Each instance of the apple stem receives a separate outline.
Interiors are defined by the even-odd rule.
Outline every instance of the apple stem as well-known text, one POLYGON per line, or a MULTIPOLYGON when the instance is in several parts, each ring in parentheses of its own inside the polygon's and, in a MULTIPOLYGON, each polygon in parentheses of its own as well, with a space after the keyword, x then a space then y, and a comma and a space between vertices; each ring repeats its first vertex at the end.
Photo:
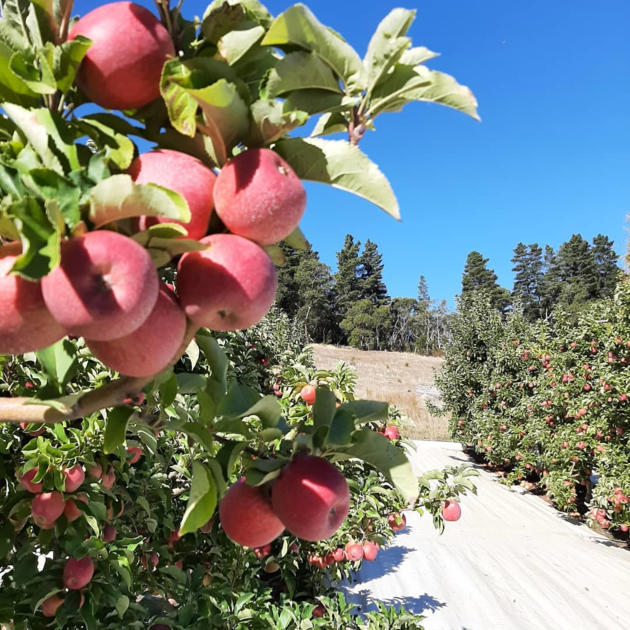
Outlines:
MULTIPOLYGON (((0 423, 12 423, 16 424, 22 422, 51 424, 78 419, 101 410, 122 405, 126 399, 135 397, 156 375, 138 378, 122 377, 108 384, 86 392, 73 404, 62 409, 57 406, 47 406, 44 401, 35 401, 31 398, 23 397, 16 397, 0 398, 0 423)), ((182 342, 169 365, 175 364, 183 354, 199 328, 188 319, 187 328, 182 342)))

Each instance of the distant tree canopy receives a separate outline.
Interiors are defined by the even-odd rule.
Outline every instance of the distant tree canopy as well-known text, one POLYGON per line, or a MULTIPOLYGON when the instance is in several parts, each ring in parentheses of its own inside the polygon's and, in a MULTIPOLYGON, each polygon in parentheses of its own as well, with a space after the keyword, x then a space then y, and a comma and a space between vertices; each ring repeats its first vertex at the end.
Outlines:
POLYGON ((514 282, 511 294, 497 284, 496 274, 486 267, 489 260, 476 251, 469 252, 462 278, 462 297, 479 290, 487 292, 494 307, 504 313, 508 307, 519 309, 529 321, 547 317, 559 304, 566 309, 576 311, 591 301, 612 296, 622 271, 617 265, 618 257, 613 248, 614 243, 602 234, 597 235, 590 244, 578 234, 574 234, 555 251, 548 245, 543 248, 537 243, 526 245, 520 241, 514 249, 512 258, 514 282))
POLYGON ((337 254, 337 272, 331 275, 330 268, 319 261, 319 256, 310 245, 304 250, 294 250, 282 243, 286 264, 279 269, 279 285, 276 302, 279 307, 296 320, 313 342, 344 344, 364 349, 397 350, 429 353, 441 349, 448 335, 448 314, 445 301, 436 306, 431 300, 424 275, 419 280, 418 298, 390 298, 383 276, 384 265, 377 244, 369 240, 363 245, 347 234, 342 248, 337 254))
MULTIPOLYGON (((383 276, 384 264, 376 243, 368 239, 363 245, 348 234, 341 249, 337 253, 337 269, 334 275, 329 267, 320 261, 318 253, 309 245, 303 250, 295 250, 281 242, 286 262, 278 271, 279 283, 276 304, 297 322, 307 337, 314 342, 350 345, 363 349, 393 350, 429 353, 441 350, 450 338, 450 315, 445 301, 437 302, 430 298, 426 277, 420 275, 416 297, 390 297, 383 276)), ((531 321, 549 316, 557 305, 576 311, 588 302, 612 295, 621 274, 612 241, 600 233, 590 244, 579 235, 573 235, 555 251, 548 245, 518 243, 513 251, 514 284, 511 292, 499 285, 496 273, 488 266, 489 260, 476 250, 468 253, 462 278, 462 299, 481 291, 486 292, 490 304, 503 315, 510 309, 519 310, 525 319, 531 321)))

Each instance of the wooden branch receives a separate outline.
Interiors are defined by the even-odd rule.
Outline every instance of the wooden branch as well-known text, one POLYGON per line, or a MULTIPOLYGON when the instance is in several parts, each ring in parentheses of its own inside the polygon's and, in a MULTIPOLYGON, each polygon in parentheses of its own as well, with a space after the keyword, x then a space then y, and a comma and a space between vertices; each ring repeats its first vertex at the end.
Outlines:
MULTIPOLYGON (((156 375, 138 378, 122 377, 108 384, 86 392, 71 404, 62 408, 46 405, 44 401, 35 401, 31 398, 19 397, 0 398, 0 423, 18 423, 22 422, 51 424, 78 419, 96 412, 100 410, 127 404, 129 399, 135 397, 148 384, 154 379, 156 375)), ((188 320, 187 329, 180 347, 169 365, 174 365, 184 353, 199 327, 188 320)), ((63 403, 63 397, 59 402, 63 403)))

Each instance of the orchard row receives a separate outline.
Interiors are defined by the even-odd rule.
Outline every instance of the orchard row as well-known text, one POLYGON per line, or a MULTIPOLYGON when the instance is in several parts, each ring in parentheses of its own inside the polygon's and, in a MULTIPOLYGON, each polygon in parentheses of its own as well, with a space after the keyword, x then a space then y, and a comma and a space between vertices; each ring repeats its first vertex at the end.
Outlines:
POLYGON ((451 418, 451 429, 454 437, 472 448, 510 482, 545 490, 560 509, 583 514, 621 536, 627 536, 630 519, 630 284, 621 282, 614 299, 598 302, 578 314, 558 311, 551 320, 530 324, 518 313, 511 314, 503 321, 481 294, 462 301, 454 325, 454 335, 439 384, 451 418))

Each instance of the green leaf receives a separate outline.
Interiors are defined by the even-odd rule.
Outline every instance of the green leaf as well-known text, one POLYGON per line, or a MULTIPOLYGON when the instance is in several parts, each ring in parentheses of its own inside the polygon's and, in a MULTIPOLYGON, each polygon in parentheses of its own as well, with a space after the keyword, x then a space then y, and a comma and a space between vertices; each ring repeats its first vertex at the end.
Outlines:
POLYGON ((134 157, 135 151, 135 144, 125 135, 116 131, 95 117, 87 117, 78 120, 78 126, 94 141, 98 148, 102 150, 106 159, 111 162, 119 169, 124 170, 129 167, 134 157))
POLYGON ((337 93, 342 93, 339 83, 330 67, 317 55, 311 52, 297 51, 285 55, 276 65, 269 74, 266 86, 267 96, 272 97, 279 96, 295 90, 306 89, 318 89, 330 91, 337 93))
POLYGON ((177 429, 192 437, 212 455, 214 451, 214 443, 210 432, 208 428, 194 422, 188 422, 177 429))
POLYGON ((247 28, 232 30, 223 35, 220 39, 217 44, 218 51, 221 56, 228 64, 233 65, 245 55, 257 42, 261 40, 265 33, 265 29, 259 25, 251 25, 247 28))
POLYGON ((227 394, 220 404, 218 410, 219 414, 226 416, 237 418, 245 417, 252 408, 261 400, 257 392, 247 386, 236 383, 229 387, 227 394))
MULTIPOLYGON (((20 79, 16 76, 9 66, 13 51, 6 46, 3 42, 0 42, 0 101, 5 101, 12 102, 26 107, 39 105, 40 96, 34 92, 20 79)), ((3 22, 0 19, 0 31, 3 22)))
POLYGON ((176 373, 176 377, 178 385, 178 389, 180 393, 190 393, 197 392, 204 389, 207 385, 207 379, 204 375, 195 373, 176 373))
POLYGON ((352 446, 341 450, 350 456, 364 461, 379 469, 396 487, 408 502, 414 500, 418 494, 418 481, 404 452, 393 444, 384 436, 374 431, 367 429, 362 429, 354 432, 352 446))
POLYGON ((252 20, 256 23, 266 27, 271 23, 271 16, 263 5, 257 0, 213 0, 205 10, 202 21, 202 32, 206 41, 215 44, 226 34, 236 29, 245 22, 252 20))
POLYGON ((57 115, 52 113, 46 108, 34 109, 27 109, 13 103, 3 102, 1 106, 31 144, 42 161, 44 166, 54 170, 63 176, 67 171, 78 170, 81 166, 79 161, 77 147, 74 142, 75 139, 71 132, 67 122, 57 115))
POLYGON ((116 611, 121 619, 122 619, 129 606, 130 601, 128 597, 124 595, 120 595, 116 600, 115 607, 116 611))
POLYGON ((336 408, 336 400, 334 395, 330 389, 326 387, 317 387, 315 402, 313 406, 313 423, 316 429, 323 427, 329 427, 335 414, 336 408))
POLYGON ((469 88, 460 84, 450 75, 430 70, 424 66, 420 65, 414 67, 398 64, 387 79, 377 86, 373 92, 368 113, 371 118, 385 111, 399 111, 407 102, 418 101, 431 102, 451 107, 469 115, 475 119, 480 120, 477 111, 477 101, 469 88))
POLYGON ((434 52, 425 47, 421 46, 419 47, 413 47, 406 50, 400 58, 399 62, 404 65, 416 66, 424 63, 427 61, 439 56, 439 53, 434 52))
POLYGON ((333 111, 340 111, 347 108, 344 105, 344 99, 343 95, 327 91, 316 89, 305 89, 291 92, 286 97, 284 105, 285 111, 302 111, 306 112, 310 115, 333 111))
POLYGON ((283 241, 290 247, 296 250, 302 250, 306 249, 308 245, 308 241, 299 227, 296 227, 294 231, 288 236, 283 241))
POLYGON ((77 358, 74 345, 67 339, 63 339, 44 349, 37 351, 36 354, 38 360, 51 381, 55 384, 61 393, 73 375, 76 370, 77 364, 77 358))
POLYGON ((252 124, 249 133, 248 146, 261 146, 270 144, 290 131, 304 124, 308 119, 308 113, 300 111, 286 111, 282 103, 275 100, 258 100, 251 105, 252 124))
POLYGON ((284 266, 286 262, 286 258, 283 249, 278 245, 264 245, 263 248, 266 252, 274 264, 278 267, 284 266))
POLYGON ((19 231, 22 243, 22 254, 16 261, 12 269, 27 279, 38 280, 47 274, 59 264, 61 239, 60 234, 56 226, 52 225, 49 218, 36 200, 31 197, 25 197, 9 205, 6 209, 7 216, 11 218, 19 231))
POLYGON ((103 450, 104 454, 110 454, 114 453, 124 444, 126 435, 127 425, 131 416, 134 412, 133 408, 124 406, 126 407, 117 407, 113 409, 107 414, 104 437, 103 450))
POLYGON ((271 25, 261 45, 278 46, 299 46, 304 49, 316 53, 344 82, 351 91, 360 92, 365 88, 365 81, 361 59, 354 49, 337 34, 330 29, 321 24, 307 7, 301 4, 296 4, 278 16, 271 25))
POLYGON ((387 419, 388 415, 389 404, 386 402, 361 400, 344 403, 341 407, 349 412, 360 422, 370 422, 387 419))
POLYGON ((229 82, 224 79, 218 81, 202 89, 188 90, 188 92, 201 108, 203 115, 203 127, 198 126, 212 141, 213 153, 212 157, 219 166, 223 165, 231 155, 231 150, 249 130, 249 109, 241 97, 235 84, 229 82))
POLYGON ((227 480, 231 477, 240 454, 247 446, 247 442, 228 441, 219 451, 216 456, 216 460, 220 463, 224 476, 227 480))
POLYGON ((340 112, 329 112, 321 115, 311 133, 311 137, 326 135, 336 133, 346 133, 348 130, 348 121, 340 112))
POLYGON ((93 188, 90 194, 90 203, 89 218, 96 228, 116 220, 143 215, 168 217, 185 223, 190 221, 190 211, 184 198, 179 194, 155 184, 135 184, 128 174, 119 174, 102 181, 93 188))
POLYGON ((274 428, 278 423, 282 413, 282 408, 274 395, 268 395, 261 398, 245 411, 240 414, 240 417, 244 417, 252 415, 259 417, 264 428, 274 428))
POLYGON ((2 16, 0 20, 0 40, 9 48, 13 51, 18 50, 27 50, 31 44, 27 23, 27 19, 31 3, 24 0, 4 0, 2 3, 2 16))
POLYGON ((364 198, 378 206, 395 218, 399 220, 399 207, 389 182, 374 163, 356 147, 345 141, 337 141, 314 138, 286 138, 278 141, 274 149, 291 165, 299 178, 328 184, 364 198))
POLYGON ((78 35, 73 39, 65 42, 55 48, 53 58, 53 71, 56 82, 57 89, 64 93, 73 87, 77 72, 80 65, 92 42, 82 35, 78 35))
POLYGON ((351 444, 352 440, 352 434, 355 429, 355 420, 352 414, 341 406, 336 412, 332 420, 325 443, 326 445, 337 446, 345 446, 351 444))
POLYGON ((193 462, 193 473, 189 498, 187 505, 179 530, 180 535, 192 532, 205 524, 212 516, 215 510, 217 502, 217 495, 216 488, 213 476, 209 469, 199 462, 193 462))
POLYGON ((229 363, 225 353, 214 337, 212 337, 209 333, 201 331, 195 336, 200 349, 203 353, 205 357, 211 372, 208 385, 208 394, 218 403, 227 392, 227 375, 229 363))
POLYGON ((170 406, 174 401, 178 392, 178 382, 175 374, 171 373, 169 377, 164 379, 159 385, 159 389, 161 404, 164 408, 170 406))
POLYGON ((381 21, 371 39, 363 63, 367 73, 368 94, 374 88, 400 58, 411 42, 410 38, 404 36, 415 19, 416 11, 399 8, 395 8, 381 21))
POLYGON ((9 65, 10 70, 34 92, 41 95, 54 94, 57 89, 57 85, 51 64, 52 60, 52 53, 54 48, 51 44, 49 50, 44 49, 19 51, 13 54, 10 60, 9 65))
MULTIPOLYGON (((43 199, 47 201, 56 201, 64 221, 71 230, 80 222, 81 218, 79 203, 81 195, 80 189, 76 187, 72 181, 53 170, 41 168, 32 170, 22 178, 26 186, 43 199)), ((64 226, 59 226, 60 231, 64 226)))

